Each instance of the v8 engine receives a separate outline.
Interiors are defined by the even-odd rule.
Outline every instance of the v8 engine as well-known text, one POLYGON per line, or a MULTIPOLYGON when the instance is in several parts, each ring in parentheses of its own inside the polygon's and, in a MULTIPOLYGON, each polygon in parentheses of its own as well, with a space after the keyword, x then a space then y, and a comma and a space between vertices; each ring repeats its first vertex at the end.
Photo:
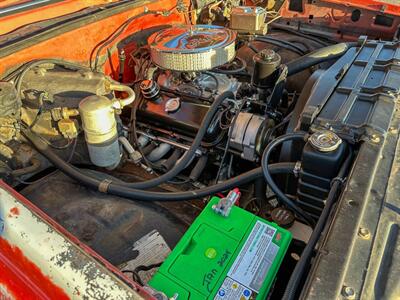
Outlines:
MULTIPOLYGON (((310 27, 315 20, 310 11, 305 25, 293 27, 292 21, 270 7, 239 6, 239 1, 195 1, 187 8, 183 0, 170 9, 155 10, 143 7, 141 13, 117 20, 120 24, 106 36, 93 39, 94 49, 81 49, 83 53, 91 52, 89 64, 57 55, 29 60, 5 71, 0 82, 0 171, 2 179, 112 263, 141 291, 159 299, 256 299, 339 298, 338 293, 348 299, 362 294, 364 275, 356 279, 346 273, 347 267, 356 269, 355 265, 345 262, 343 257, 369 257, 360 245, 372 248, 377 230, 378 207, 393 207, 384 203, 394 180, 391 163, 395 161, 399 125, 400 65, 399 34, 392 40, 342 34, 333 36, 310 27), (130 26, 143 18, 149 18, 140 29, 134 30, 130 26), (339 270, 337 278, 325 270, 337 264, 339 270), (326 298, 321 280, 334 291, 326 298), (159 23, 161 18, 171 22, 159 23)), ((304 15, 302 1, 289 1, 288 9, 304 15)), ((351 20, 362 16, 353 10, 351 20)))

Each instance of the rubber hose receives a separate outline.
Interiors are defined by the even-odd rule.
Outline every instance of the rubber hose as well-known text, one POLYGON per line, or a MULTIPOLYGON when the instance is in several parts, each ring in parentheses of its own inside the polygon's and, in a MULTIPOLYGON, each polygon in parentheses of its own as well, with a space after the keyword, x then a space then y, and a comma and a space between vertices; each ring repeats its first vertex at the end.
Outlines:
POLYGON ((208 157, 207 155, 204 155, 200 157, 199 158, 192 170, 189 176, 189 178, 193 181, 197 181, 199 177, 200 177, 206 166, 207 165, 208 157))
POLYGON ((257 37, 253 40, 256 41, 266 43, 280 47, 293 52, 301 56, 304 55, 305 55, 306 51, 294 44, 286 41, 287 40, 279 40, 274 38, 261 36, 263 37, 257 37))
POLYGON ((270 170, 268 164, 269 159, 272 152, 276 147, 286 141, 291 140, 304 140, 307 134, 303 132, 298 132, 284 135, 277 138, 267 145, 263 153, 262 160, 262 167, 264 176, 268 184, 279 200, 285 204, 288 208, 292 210, 308 224, 314 228, 315 222, 311 216, 298 206, 291 200, 287 197, 283 191, 281 191, 272 178, 270 170))
POLYGON ((201 143, 203 138, 207 131, 210 124, 223 101, 228 98, 234 99, 234 94, 230 91, 226 91, 220 95, 216 97, 216 98, 210 107, 202 122, 200 127, 190 147, 178 162, 172 169, 160 176, 146 181, 133 183, 126 183, 126 187, 141 189, 146 189, 154 187, 173 179, 177 175, 186 168, 189 163, 193 158, 201 143))
POLYGON ((135 149, 133 147, 129 142, 127 138, 123 136, 120 136, 118 139, 123 148, 128 154, 131 159, 134 159, 133 154, 135 153, 135 149))
POLYGON ((30 160, 30 165, 24 168, 18 169, 16 170, 12 170, 11 173, 12 176, 17 177, 31 173, 33 173, 40 169, 41 165, 41 161, 38 159, 34 157, 33 156, 30 160))
POLYGON ((265 203, 266 201, 266 187, 265 180, 262 178, 258 178, 260 179, 255 180, 254 185, 254 194, 255 198, 259 200, 259 203, 265 203))
MULTIPOLYGON (((28 130, 22 130, 25 136, 41 154, 49 160, 55 167, 59 169, 68 176, 76 180, 86 186, 92 189, 110 194, 135 200, 148 201, 186 201, 205 197, 216 193, 234 188, 253 181, 263 176, 263 171, 261 167, 253 169, 238 176, 227 180, 221 183, 196 190, 183 192, 160 192, 146 191, 132 188, 124 184, 110 180, 99 180, 79 170, 59 157, 51 148, 32 132, 28 130)), ((269 166, 269 173, 274 174, 290 173, 294 171, 295 163, 276 163, 269 166)))
POLYGON ((287 62, 288 72, 288 76, 296 74, 318 64, 339 58, 345 54, 349 49, 349 48, 357 46, 356 41, 351 43, 341 43, 321 48, 303 56, 288 63, 287 62))
MULTIPOLYGON (((331 188, 326 200, 325 205, 316 225, 306 246, 303 251, 299 260, 296 265, 294 270, 290 278, 284 294, 282 299, 289 300, 295 299, 297 289, 302 279, 303 274, 311 258, 314 248, 321 236, 322 231, 329 216, 332 207, 335 201, 338 192, 342 182, 338 180, 334 180, 331 188)), ((347 171, 350 166, 352 159, 352 155, 348 155, 341 168, 338 174, 337 178, 342 179, 345 175, 347 171)))
POLYGON ((164 169, 168 171, 169 170, 174 166, 182 154, 182 150, 177 148, 177 149, 174 150, 172 154, 166 161, 161 164, 164 169))
POLYGON ((144 156, 146 156, 152 152, 157 146, 153 143, 149 143, 151 144, 147 144, 144 148, 143 146, 142 152, 144 156))
POLYGON ((231 70, 227 69, 222 69, 217 67, 212 70, 215 73, 225 74, 232 75, 239 74, 247 69, 247 64, 245 60, 239 57, 234 58, 238 60, 241 62, 242 66, 236 69, 231 70))
POLYGON ((171 150, 172 146, 169 144, 165 143, 161 143, 159 146, 154 149, 147 155, 147 159, 151 162, 156 162, 160 160, 171 150))

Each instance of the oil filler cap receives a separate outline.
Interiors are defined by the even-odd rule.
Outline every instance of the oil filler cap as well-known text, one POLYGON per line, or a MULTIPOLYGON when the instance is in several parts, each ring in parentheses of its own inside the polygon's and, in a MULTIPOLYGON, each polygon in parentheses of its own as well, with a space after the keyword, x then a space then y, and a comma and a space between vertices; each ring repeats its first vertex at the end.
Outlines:
POLYGON ((173 113, 179 110, 181 103, 179 98, 170 98, 165 104, 165 112, 169 113, 173 113))
POLYGON ((331 152, 336 150, 342 142, 342 140, 338 135, 333 132, 328 130, 324 130, 324 131, 317 132, 311 135, 309 139, 309 141, 312 147, 317 150, 321 152, 331 152))

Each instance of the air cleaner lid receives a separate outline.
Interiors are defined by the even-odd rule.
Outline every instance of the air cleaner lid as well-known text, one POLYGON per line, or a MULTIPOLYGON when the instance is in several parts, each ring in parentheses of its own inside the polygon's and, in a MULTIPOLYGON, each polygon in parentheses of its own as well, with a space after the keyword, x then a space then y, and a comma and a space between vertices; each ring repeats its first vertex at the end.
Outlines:
POLYGON ((176 26, 162 30, 151 35, 148 41, 151 51, 151 55, 153 62, 162 68, 180 71, 195 71, 208 70, 226 63, 232 60, 235 55, 235 45, 236 33, 229 29, 220 26, 204 25, 197 25, 193 26, 185 25, 180 26, 176 26))

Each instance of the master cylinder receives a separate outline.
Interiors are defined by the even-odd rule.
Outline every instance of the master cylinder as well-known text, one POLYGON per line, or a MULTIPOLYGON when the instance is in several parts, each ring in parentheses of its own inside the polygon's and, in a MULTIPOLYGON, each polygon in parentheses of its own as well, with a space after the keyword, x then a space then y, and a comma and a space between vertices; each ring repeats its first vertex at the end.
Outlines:
POLYGON ((79 110, 82 122, 82 126, 84 131, 90 158, 93 164, 100 167, 114 168, 119 164, 121 155, 118 140, 117 124, 115 114, 123 107, 132 103, 135 99, 135 94, 133 90, 126 86, 115 83, 111 83, 108 89, 127 93, 128 97, 124 99, 115 99, 111 100, 104 96, 92 95, 85 98, 79 103, 79 110))

